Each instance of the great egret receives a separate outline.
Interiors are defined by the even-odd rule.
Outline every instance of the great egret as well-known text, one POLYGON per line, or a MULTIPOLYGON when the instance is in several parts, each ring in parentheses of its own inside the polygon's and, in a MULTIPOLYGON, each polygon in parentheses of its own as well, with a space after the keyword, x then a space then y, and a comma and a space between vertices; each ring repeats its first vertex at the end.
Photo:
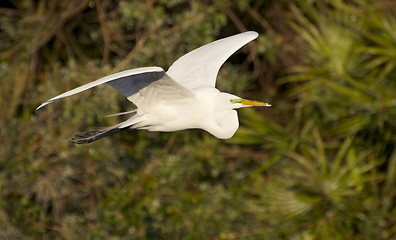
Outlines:
POLYGON ((166 72, 161 67, 146 67, 129 70, 113 74, 76 88, 50 99, 39 106, 37 110, 56 100, 73 95, 99 85, 105 83, 115 88, 138 107, 134 110, 113 115, 121 115, 131 113, 136 113, 127 120, 116 125, 100 130, 77 134, 69 140, 74 143, 88 143, 125 129, 145 129, 149 131, 159 131, 166 132, 197 128, 205 130, 220 139, 230 139, 239 127, 237 112, 233 110, 243 107, 260 106, 270 107, 270 104, 244 99, 228 93, 222 92, 215 88, 216 77, 221 66, 232 54, 243 46, 257 37, 258 33, 249 31, 212 42, 190 52, 179 58, 166 72))

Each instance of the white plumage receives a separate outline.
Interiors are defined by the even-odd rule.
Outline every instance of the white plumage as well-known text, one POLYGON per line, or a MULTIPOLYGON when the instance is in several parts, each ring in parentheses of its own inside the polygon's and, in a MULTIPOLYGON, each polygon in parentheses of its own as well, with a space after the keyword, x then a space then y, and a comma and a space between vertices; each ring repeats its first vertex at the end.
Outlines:
POLYGON ((216 77, 221 66, 234 52, 258 36, 257 32, 246 32, 215 41, 192 51, 181 57, 173 63, 166 73, 161 67, 147 67, 128 70, 107 76, 64 93, 55 97, 40 105, 37 110, 52 102, 62 98, 67 97, 105 83, 120 91, 130 101, 136 105, 138 109, 116 115, 135 113, 131 118, 117 125, 98 131, 90 131, 77 135, 70 139, 73 143, 88 143, 124 129, 145 129, 151 131, 161 131, 165 132, 196 128, 202 129, 221 139, 227 139, 233 136, 239 125, 237 113, 234 109, 253 106, 270 106, 270 104, 246 100, 231 94, 221 92, 215 88, 216 77))

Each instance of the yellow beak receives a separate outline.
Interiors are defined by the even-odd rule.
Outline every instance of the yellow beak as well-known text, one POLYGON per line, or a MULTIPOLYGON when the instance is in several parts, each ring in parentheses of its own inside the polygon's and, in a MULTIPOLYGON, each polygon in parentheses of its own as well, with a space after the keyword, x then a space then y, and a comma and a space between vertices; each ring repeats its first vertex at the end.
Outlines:
POLYGON ((245 106, 259 106, 270 107, 271 105, 272 104, 266 103, 265 103, 257 101, 251 100, 243 99, 239 102, 245 106))

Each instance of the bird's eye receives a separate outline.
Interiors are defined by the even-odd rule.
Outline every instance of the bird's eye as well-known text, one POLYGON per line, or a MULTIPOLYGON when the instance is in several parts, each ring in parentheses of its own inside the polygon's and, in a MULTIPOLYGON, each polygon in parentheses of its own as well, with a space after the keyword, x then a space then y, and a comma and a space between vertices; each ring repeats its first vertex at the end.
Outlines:
POLYGON ((237 99, 230 99, 229 102, 233 104, 239 103, 243 100, 241 99, 235 98, 237 99))

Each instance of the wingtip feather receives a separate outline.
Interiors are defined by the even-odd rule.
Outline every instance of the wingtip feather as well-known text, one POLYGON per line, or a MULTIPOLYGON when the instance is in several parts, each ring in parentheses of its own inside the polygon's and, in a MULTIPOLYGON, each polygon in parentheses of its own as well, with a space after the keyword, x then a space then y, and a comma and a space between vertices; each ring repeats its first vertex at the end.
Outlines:
POLYGON ((251 40, 252 40, 256 39, 259 35, 257 32, 253 31, 248 31, 241 34, 251 35, 249 36, 251 36, 251 40))
POLYGON ((36 111, 53 102, 56 100, 58 99, 55 99, 51 100, 53 99, 49 100, 43 103, 39 106, 36 108, 36 111))
POLYGON ((36 108, 36 111, 45 106, 50 103, 48 102, 44 102, 46 103, 43 103, 39 106, 36 108))

